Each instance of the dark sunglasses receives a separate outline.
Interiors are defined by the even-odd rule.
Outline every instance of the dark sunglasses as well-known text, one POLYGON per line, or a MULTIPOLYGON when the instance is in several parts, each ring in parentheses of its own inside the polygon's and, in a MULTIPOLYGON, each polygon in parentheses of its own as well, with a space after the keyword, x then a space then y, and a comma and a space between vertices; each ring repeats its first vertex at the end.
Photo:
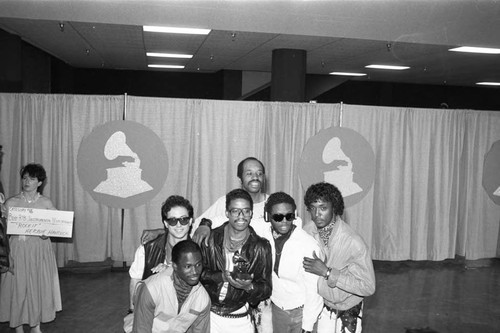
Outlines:
POLYGON ((188 224, 190 221, 190 217, 183 217, 179 218, 170 218, 166 219, 166 222, 171 226, 176 226, 180 221, 180 224, 184 226, 188 224))
POLYGON ((291 221, 295 220, 295 214, 293 213, 287 213, 286 215, 280 214, 274 214, 271 216, 272 220, 277 221, 275 222, 280 222, 284 219, 288 220, 286 221, 291 221))

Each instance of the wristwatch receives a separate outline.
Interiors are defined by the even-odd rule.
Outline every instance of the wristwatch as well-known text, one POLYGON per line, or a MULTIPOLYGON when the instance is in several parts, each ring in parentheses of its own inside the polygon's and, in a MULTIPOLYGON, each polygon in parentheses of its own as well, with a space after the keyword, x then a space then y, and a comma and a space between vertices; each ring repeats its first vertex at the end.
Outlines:
POLYGON ((328 280, 329 277, 331 272, 332 268, 328 268, 326 274, 324 276, 325 280, 328 280))
POLYGON ((202 218, 202 219, 199 225, 202 226, 206 226, 210 228, 211 230, 212 222, 211 220, 206 218, 202 218))
POLYGON ((249 289, 245 289, 245 290, 247 293, 253 290, 254 290, 254 286, 252 282, 250 285, 250 288, 249 289))

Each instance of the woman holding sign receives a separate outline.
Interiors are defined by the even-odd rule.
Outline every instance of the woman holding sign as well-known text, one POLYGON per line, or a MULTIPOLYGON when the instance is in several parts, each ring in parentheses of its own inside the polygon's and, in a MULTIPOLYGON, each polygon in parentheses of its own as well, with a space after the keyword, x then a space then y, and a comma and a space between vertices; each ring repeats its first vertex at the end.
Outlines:
MULTIPOLYGON (((40 322, 49 322, 55 319, 55 313, 62 309, 58 274, 55 258, 50 239, 44 236, 16 235, 10 235, 11 266, 9 272, 1 274, 0 291, 0 322, 10 321, 9 325, 19 333, 23 332, 23 324, 30 325, 32 333, 40 333, 40 322)), ((55 209, 50 199, 41 194, 41 190, 46 179, 46 173, 42 165, 36 164, 28 164, 22 168, 20 172, 22 187, 21 193, 8 199, 5 203, 8 218, 8 209, 13 207, 43 209, 55 209)))

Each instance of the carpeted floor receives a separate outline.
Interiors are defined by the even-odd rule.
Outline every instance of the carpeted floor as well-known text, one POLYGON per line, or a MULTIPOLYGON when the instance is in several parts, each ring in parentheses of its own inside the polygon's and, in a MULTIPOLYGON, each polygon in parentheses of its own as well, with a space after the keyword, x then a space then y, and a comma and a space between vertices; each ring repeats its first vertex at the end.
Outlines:
MULTIPOLYGON (((377 283, 377 294, 365 300, 363 332, 386 333, 425 332, 454 333, 500 333, 500 259, 491 260, 484 266, 457 260, 438 262, 394 262, 374 261, 377 283)), ((122 332, 122 320, 128 308, 128 273, 123 269, 104 269, 94 270, 93 269, 61 270, 60 275, 63 309, 52 323, 41 324, 43 333, 92 332, 122 332)), ((0 333, 15 331, 9 329, 8 323, 0 323, 0 333)), ((29 332, 29 328, 25 326, 25 332, 29 332)))

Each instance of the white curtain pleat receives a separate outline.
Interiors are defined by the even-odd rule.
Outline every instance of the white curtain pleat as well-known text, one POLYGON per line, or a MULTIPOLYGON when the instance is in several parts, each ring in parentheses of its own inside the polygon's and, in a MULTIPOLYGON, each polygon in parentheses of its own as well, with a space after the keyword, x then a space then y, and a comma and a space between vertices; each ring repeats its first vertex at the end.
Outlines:
MULTIPOLYGON (((466 117, 466 134, 465 139, 463 165, 465 169, 462 173, 463 177, 461 186, 457 189, 461 197, 458 217, 459 233, 460 254, 469 259, 491 258, 496 256, 496 249, 499 243, 500 207, 491 200, 482 186, 483 167, 485 155, 494 143, 500 140, 500 112, 474 111, 465 111, 466 117)), ((500 177, 500 169, 496 175, 500 177)))
POLYGON ((259 103, 248 103, 228 101, 196 100, 131 97, 128 100, 127 120, 139 122, 152 130, 159 136, 166 146, 169 162, 167 179, 162 189, 153 200, 146 205, 125 211, 123 239, 123 251, 127 261, 131 261, 143 229, 162 227, 160 210, 163 202, 168 196, 175 194, 181 195, 189 199, 195 209, 195 216, 199 215, 217 198, 223 195, 229 190, 240 186, 236 173, 236 166, 239 161, 249 155, 262 158, 262 139, 264 111, 259 103))
POLYGON ((58 266, 64 266, 69 260, 82 261, 102 261, 109 257, 119 258, 123 257, 121 248, 120 211, 96 203, 82 188, 78 178, 76 162, 77 153, 82 139, 91 132, 94 127, 108 121, 121 119, 123 110, 123 96, 97 96, 18 94, 0 94, 0 140, 5 152, 2 168, 2 180, 8 197, 20 192, 19 168, 30 162, 41 163, 47 171, 47 185, 44 190, 44 194, 50 197, 56 207, 61 210, 75 211, 75 219, 72 239, 53 239, 58 266))
MULTIPOLYGON (((262 160, 266 167, 268 193, 282 190, 291 194, 297 202, 299 215, 308 223, 309 217, 303 203, 304 191, 299 180, 299 165, 302 152, 309 139, 322 130, 340 124, 341 104, 324 104, 171 99, 127 96, 127 120, 138 122, 153 130, 165 145, 168 155, 168 176, 162 189, 148 204, 132 209, 125 209, 122 229, 121 210, 97 204, 83 189, 79 182, 76 167, 76 158, 80 143, 95 127, 108 121, 122 119, 125 96, 97 96, 0 94, 0 142, 4 147, 5 155, 0 176, 8 195, 19 192, 19 167, 31 161, 42 163, 48 171, 49 179, 44 193, 50 196, 59 209, 75 211, 74 237, 71 241, 54 241, 59 266, 65 265, 69 260, 84 262, 104 260, 109 257, 118 261, 131 261, 143 229, 161 228, 160 204, 171 194, 180 194, 192 201, 197 216, 211 205, 215 200, 240 184, 236 176, 236 165, 245 157, 254 156, 262 160)), ((375 153, 375 178, 371 190, 359 203, 346 209, 345 219, 360 233, 371 248, 373 258, 380 260, 440 260, 460 255, 472 259, 496 257, 499 246, 499 232, 500 208, 491 201, 482 186, 482 171, 485 155, 493 143, 500 140, 500 112, 486 111, 376 107, 343 104, 342 109, 342 126, 357 131, 370 143, 375 153)))

